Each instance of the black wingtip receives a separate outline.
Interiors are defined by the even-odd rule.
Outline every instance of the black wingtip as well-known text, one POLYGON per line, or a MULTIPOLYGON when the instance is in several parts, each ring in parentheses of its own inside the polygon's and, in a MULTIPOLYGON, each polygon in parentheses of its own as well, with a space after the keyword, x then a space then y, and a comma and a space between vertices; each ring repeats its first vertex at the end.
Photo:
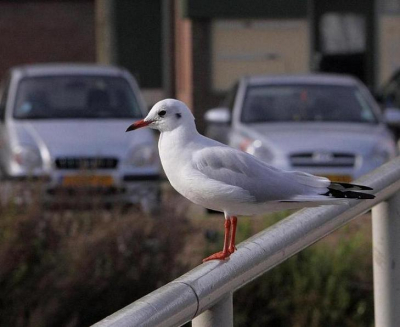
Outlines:
POLYGON ((336 198, 361 199, 374 199, 375 195, 367 193, 351 191, 336 190, 338 189, 328 187, 328 192, 324 193, 323 195, 336 198))
POLYGON ((361 190, 370 191, 374 189, 368 186, 356 184, 349 183, 339 182, 332 181, 330 187, 333 188, 340 189, 357 190, 361 190))

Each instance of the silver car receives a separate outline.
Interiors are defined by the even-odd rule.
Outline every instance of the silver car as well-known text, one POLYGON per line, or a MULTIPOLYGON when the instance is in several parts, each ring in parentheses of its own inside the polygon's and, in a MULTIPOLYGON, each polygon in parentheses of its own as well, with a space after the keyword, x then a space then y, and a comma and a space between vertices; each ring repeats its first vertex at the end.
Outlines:
POLYGON ((142 130, 133 136, 125 133, 126 126, 145 116, 147 110, 135 80, 125 69, 94 65, 57 65, 50 64, 14 67, 2 84, 0 98, 0 166, 3 176, 10 179, 46 178, 45 196, 51 198, 58 193, 66 192, 70 195, 79 189, 87 189, 94 193, 104 195, 104 202, 119 202, 141 203, 146 210, 153 210, 158 204, 160 189, 158 181, 160 174, 160 167, 154 135, 148 130, 142 130))
MULTIPOLYGON (((209 110, 204 117, 208 123, 207 135, 235 147, 252 154, 266 162, 280 168, 288 170, 300 170, 335 180, 348 182, 372 170, 397 155, 397 148, 392 134, 389 130, 377 104, 365 86, 352 77, 326 74, 311 74, 299 76, 270 76, 244 77, 237 83, 228 95, 222 107, 209 110)), ((397 125, 400 121, 400 111, 390 113, 387 123, 397 125)))

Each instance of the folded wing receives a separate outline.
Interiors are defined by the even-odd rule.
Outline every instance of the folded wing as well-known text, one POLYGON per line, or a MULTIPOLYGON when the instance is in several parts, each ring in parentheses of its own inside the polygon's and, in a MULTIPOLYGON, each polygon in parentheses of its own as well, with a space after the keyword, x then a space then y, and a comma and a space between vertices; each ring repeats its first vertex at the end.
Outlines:
POLYGON ((194 168, 207 177, 222 183, 240 188, 248 192, 254 197, 254 201, 258 203, 273 201, 310 201, 327 200, 327 197, 322 195, 328 191, 328 187, 331 183, 328 179, 300 172, 284 171, 266 164, 254 157, 246 153, 224 146, 215 146, 198 150, 193 157, 193 163, 194 168))

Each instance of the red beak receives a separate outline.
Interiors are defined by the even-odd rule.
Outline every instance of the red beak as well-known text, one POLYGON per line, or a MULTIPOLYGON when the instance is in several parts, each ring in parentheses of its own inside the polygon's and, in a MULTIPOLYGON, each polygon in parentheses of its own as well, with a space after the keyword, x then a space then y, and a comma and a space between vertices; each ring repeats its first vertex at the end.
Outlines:
POLYGON ((126 132, 132 131, 140 128, 148 126, 152 121, 148 121, 140 120, 136 122, 131 125, 127 128, 126 132))

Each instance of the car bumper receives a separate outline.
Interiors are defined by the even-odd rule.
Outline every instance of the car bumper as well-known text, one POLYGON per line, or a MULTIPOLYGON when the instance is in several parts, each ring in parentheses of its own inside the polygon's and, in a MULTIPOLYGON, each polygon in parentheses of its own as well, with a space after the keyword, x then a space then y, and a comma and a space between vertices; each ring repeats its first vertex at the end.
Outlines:
POLYGON ((326 177, 333 181, 342 182, 349 182, 353 181, 375 169, 384 163, 377 164, 371 164, 361 165, 357 167, 348 167, 344 168, 340 167, 291 167, 288 169, 285 170, 296 170, 301 171, 315 175, 320 176, 326 177))
MULTIPOLYGON (((159 198, 162 178, 158 173, 141 175, 127 174, 125 175, 96 173, 91 175, 70 172, 62 174, 58 173, 51 176, 22 176, 8 177, 7 180, 11 182, 15 191, 10 193, 14 195, 21 194, 25 189, 25 193, 32 190, 46 202, 69 202, 73 203, 80 202, 84 202, 103 201, 109 203, 141 203, 145 198, 147 202, 159 198), (85 183, 72 185, 70 184, 65 184, 65 177, 82 177, 99 177, 110 176, 112 183, 107 182, 107 185, 86 185, 85 183)), ((89 180, 84 178, 83 181, 89 180)))

